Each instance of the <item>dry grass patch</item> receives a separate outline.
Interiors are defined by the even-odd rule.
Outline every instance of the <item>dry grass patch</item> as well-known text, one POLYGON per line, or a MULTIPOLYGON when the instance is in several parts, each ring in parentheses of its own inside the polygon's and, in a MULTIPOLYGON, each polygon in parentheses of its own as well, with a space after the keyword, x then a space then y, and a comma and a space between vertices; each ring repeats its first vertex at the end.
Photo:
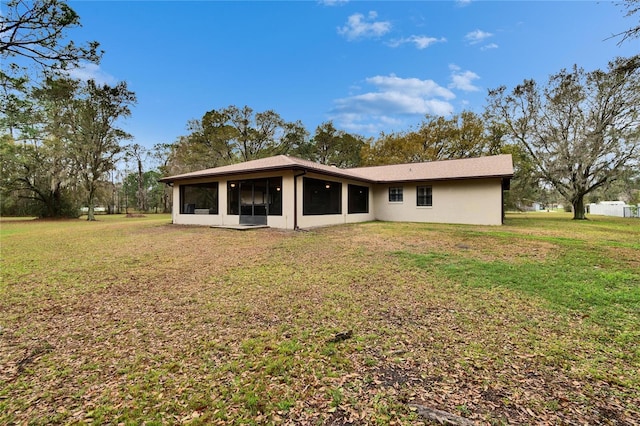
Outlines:
MULTIPOLYGON (((489 234, 496 229, 492 228, 477 227, 474 233, 469 233, 467 227, 445 226, 433 229, 417 224, 408 224, 401 228, 401 233, 395 232, 395 228, 391 226, 382 233, 378 231, 374 233, 366 232, 368 225, 361 225, 361 231, 354 236, 347 236, 355 242, 372 250, 395 251, 406 251, 418 254, 435 253, 450 253, 461 257, 478 259, 484 261, 500 260, 510 262, 520 262, 530 260, 544 261, 548 256, 553 256, 557 245, 550 242, 512 238, 509 244, 504 244, 504 238, 489 234)), ((373 229, 377 229, 378 224, 371 224, 373 229)))

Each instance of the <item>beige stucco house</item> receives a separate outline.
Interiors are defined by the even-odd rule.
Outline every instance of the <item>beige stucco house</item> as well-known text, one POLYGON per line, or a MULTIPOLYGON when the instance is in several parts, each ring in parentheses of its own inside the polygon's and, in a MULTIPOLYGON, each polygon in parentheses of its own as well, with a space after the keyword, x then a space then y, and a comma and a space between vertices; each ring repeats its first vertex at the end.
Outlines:
POLYGON ((503 191, 509 188, 509 180, 514 175, 511 155, 502 155, 465 159, 345 169, 325 165, 289 156, 281 155, 164 178, 160 181, 173 186, 173 223, 180 224, 213 226, 264 225, 276 228, 293 229, 377 220, 394 221, 500 225, 503 217, 503 191))

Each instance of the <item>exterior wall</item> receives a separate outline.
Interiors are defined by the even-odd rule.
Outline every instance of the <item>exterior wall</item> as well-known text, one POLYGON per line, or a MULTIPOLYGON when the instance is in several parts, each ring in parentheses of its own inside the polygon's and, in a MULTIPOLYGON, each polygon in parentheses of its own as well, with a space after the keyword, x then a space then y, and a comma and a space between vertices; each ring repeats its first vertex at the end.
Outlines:
POLYGON ((233 181, 268 178, 271 177, 282 177, 282 216, 267 216, 267 225, 276 228, 289 229, 293 229, 293 194, 294 190, 293 185, 293 174, 290 170, 285 172, 241 175, 226 177, 222 177, 214 179, 200 179, 180 182, 180 184, 192 184, 206 182, 218 182, 218 195, 219 211, 217 215, 180 214, 180 191, 179 184, 175 184, 173 188, 173 193, 172 220, 174 224, 187 225, 216 226, 238 225, 240 216, 227 214, 228 199, 227 188, 227 183, 233 181))
MULTIPOLYGON (((301 228, 310 228, 324 226, 377 220, 388 221, 450 223, 489 225, 500 225, 502 221, 502 187, 500 178, 450 181, 416 182, 397 184, 374 185, 311 173, 297 177, 297 226, 301 228), (303 215, 303 177, 342 183, 342 213, 329 215, 303 215), (369 187, 369 213, 348 214, 348 184, 369 187), (429 207, 416 206, 416 186, 431 185, 433 205, 429 207), (389 187, 403 187, 403 202, 388 202, 389 187)), ((180 214, 180 185, 176 183, 173 188, 172 220, 174 224, 210 226, 239 225, 240 215, 227 215, 227 182, 233 181, 274 177, 282 177, 282 216, 267 216, 267 225, 274 228, 287 229, 294 229, 294 171, 240 175, 213 179, 201 179, 181 182, 181 184, 189 184, 218 181, 218 191, 219 213, 215 215, 180 214)))
MULTIPOLYGON (((267 216, 267 225, 274 228, 293 229, 296 225, 294 219, 294 173, 290 171, 278 173, 256 174, 223 177, 216 179, 203 179, 181 182, 181 184, 192 184, 206 182, 218 182, 218 191, 219 213, 215 215, 180 214, 180 185, 176 184, 173 189, 173 197, 172 218, 174 224, 210 226, 239 225, 239 215, 227 215, 227 182, 233 181, 274 177, 282 177, 282 199, 283 209, 282 216, 267 216)), ((373 197, 373 186, 364 183, 309 173, 304 175, 306 177, 342 183, 342 213, 333 215, 303 215, 303 175, 297 178, 297 213, 298 217, 297 226, 301 228, 308 228, 348 223, 352 223, 375 220, 373 197), (353 184, 369 187, 369 213, 348 214, 348 184, 353 184)))
POLYGON ((502 186, 501 179, 493 179, 480 179, 451 181, 415 182, 400 184, 393 184, 377 185, 375 189, 374 201, 377 220, 391 221, 447 223, 488 225, 502 225, 502 186), (432 207, 416 206, 416 186, 428 185, 432 186, 432 207), (389 202, 388 195, 389 187, 403 187, 403 202, 389 202))
POLYGON ((308 173, 297 178, 297 187, 298 195, 297 199, 298 227, 303 228, 310 228, 324 226, 370 221, 375 220, 375 213, 373 197, 374 197, 374 189, 372 185, 366 183, 321 175, 308 173), (341 214, 319 215, 303 215, 303 178, 305 177, 334 182, 340 182, 342 185, 341 214), (369 187, 369 213, 348 214, 348 185, 351 184, 369 187))

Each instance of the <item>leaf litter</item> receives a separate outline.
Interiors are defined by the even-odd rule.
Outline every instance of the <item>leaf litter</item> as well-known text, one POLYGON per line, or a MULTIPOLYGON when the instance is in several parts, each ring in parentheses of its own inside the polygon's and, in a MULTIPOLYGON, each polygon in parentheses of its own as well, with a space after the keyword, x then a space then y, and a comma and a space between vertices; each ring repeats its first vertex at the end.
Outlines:
MULTIPOLYGON (((304 234, 263 229, 252 233, 159 225, 103 236, 103 245, 95 260, 78 262, 56 286, 49 286, 50 276, 67 267, 63 264, 37 272, 27 283, 5 281, 0 339, 0 422, 23 424, 71 423, 266 424, 431 424, 415 407, 429 407, 481 424, 591 424, 636 425, 640 417, 639 354, 596 341, 607 333, 578 316, 548 310, 539 300, 504 289, 473 289, 447 279, 433 271, 409 267, 391 253, 398 250, 437 251, 485 258, 529 257, 543 263, 554 251, 547 243, 531 247, 546 254, 526 255, 526 247, 477 250, 479 237, 433 229, 401 230, 391 237, 384 223, 319 229, 304 234), (612 377, 610 371, 628 371, 626 377, 612 377), (437 247, 422 241, 440 241, 437 247)), ((70 259, 77 254, 82 243, 71 241, 59 246, 70 259)))

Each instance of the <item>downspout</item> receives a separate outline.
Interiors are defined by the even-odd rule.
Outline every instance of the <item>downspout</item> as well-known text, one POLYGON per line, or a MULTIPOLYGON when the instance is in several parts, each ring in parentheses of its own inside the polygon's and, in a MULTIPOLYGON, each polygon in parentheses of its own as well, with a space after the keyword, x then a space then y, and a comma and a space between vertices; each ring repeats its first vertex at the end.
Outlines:
POLYGON ((294 213, 293 224, 294 230, 299 230, 299 228, 297 222, 297 215, 298 217, 297 210, 297 178, 306 174, 306 170, 302 170, 301 174, 294 175, 294 213))
POLYGON ((501 224, 504 224, 505 214, 505 191, 510 190, 510 178, 502 178, 501 181, 501 224))
MULTIPOLYGON (((505 191, 502 187, 501 190, 501 224, 504 225, 505 213, 505 191)), ((504 179, 503 182, 501 186, 504 187, 504 179)))

